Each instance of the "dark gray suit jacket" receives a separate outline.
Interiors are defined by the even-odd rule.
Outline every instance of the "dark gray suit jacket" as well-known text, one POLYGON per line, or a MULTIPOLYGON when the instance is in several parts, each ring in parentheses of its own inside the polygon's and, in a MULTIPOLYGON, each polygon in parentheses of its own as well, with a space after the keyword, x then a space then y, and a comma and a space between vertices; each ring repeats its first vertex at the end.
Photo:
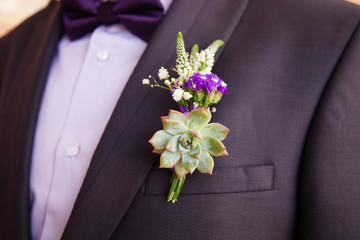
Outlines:
MULTIPOLYGON (((176 239, 309 240, 360 240, 360 49, 359 8, 353 4, 335 0, 176 0, 160 25, 128 82, 97 148, 62 239, 176 239), (222 123, 231 129, 225 143, 230 156, 216 159, 213 177, 196 173, 188 177, 179 201, 175 204, 166 203, 170 170, 157 168, 159 156, 151 153, 151 145, 147 142, 155 131, 162 128, 159 116, 166 115, 169 108, 177 108, 167 92, 142 86, 141 79, 149 74, 155 74, 160 66, 170 67, 175 64, 175 40, 178 30, 183 32, 187 46, 198 43, 202 49, 215 39, 223 39, 226 43, 219 54, 214 70, 229 85, 229 92, 218 105, 212 121, 222 123)), ((29 172, 35 126, 49 67, 62 33, 60 2, 52 1, 48 7, 25 22, 0 41, 0 239, 29 239, 30 233, 29 172)))

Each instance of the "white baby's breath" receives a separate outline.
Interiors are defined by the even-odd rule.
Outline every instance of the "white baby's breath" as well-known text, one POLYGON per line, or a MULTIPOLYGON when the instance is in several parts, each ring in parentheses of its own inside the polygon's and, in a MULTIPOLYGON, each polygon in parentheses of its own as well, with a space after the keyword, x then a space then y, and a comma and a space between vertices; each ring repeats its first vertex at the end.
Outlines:
POLYGON ((168 80, 165 80, 164 83, 164 84, 168 86, 172 83, 168 80))
POLYGON ((184 93, 184 90, 180 89, 176 89, 173 93, 172 95, 173 99, 177 102, 180 101, 184 93))
POLYGON ((183 97, 185 100, 186 100, 190 99, 194 96, 188 92, 184 92, 183 97))
POLYGON ((150 80, 146 78, 145 77, 142 81, 142 84, 145 85, 149 85, 150 84, 150 80))
POLYGON ((162 80, 167 79, 169 78, 169 74, 167 69, 163 67, 162 66, 159 70, 158 75, 159 79, 162 80))

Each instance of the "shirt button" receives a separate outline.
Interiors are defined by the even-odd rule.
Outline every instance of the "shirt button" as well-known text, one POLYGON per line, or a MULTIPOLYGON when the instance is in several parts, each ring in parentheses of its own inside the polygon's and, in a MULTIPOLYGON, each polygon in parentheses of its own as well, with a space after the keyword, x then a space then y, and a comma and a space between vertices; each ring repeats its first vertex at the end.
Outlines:
POLYGON ((78 155, 79 151, 79 147, 74 145, 73 146, 69 146, 66 150, 66 154, 70 157, 74 157, 78 155))
POLYGON ((100 50, 102 51, 98 51, 96 55, 97 60, 101 61, 102 62, 106 61, 109 57, 109 52, 105 50, 100 50))

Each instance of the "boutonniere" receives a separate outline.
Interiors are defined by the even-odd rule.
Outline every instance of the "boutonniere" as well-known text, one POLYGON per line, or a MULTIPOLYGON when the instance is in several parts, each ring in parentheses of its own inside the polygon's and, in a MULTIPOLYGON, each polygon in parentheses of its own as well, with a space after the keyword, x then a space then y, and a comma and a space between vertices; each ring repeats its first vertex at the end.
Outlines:
POLYGON ((211 72, 214 64, 214 58, 218 49, 224 44, 222 40, 216 40, 204 50, 199 51, 199 47, 196 43, 192 48, 190 53, 186 52, 183 38, 180 32, 177 37, 176 49, 177 53, 176 67, 172 69, 179 76, 176 78, 171 78, 167 69, 163 67, 160 68, 158 74, 159 80, 151 76, 142 80, 143 84, 153 87, 158 87, 166 89, 170 91, 173 99, 178 103, 180 111, 170 110, 168 116, 161 117, 163 125, 163 130, 157 131, 149 141, 154 148, 153 153, 160 154, 160 168, 172 168, 173 174, 170 181, 171 185, 167 201, 176 202, 183 186, 188 173, 192 174, 197 169, 200 173, 212 174, 214 163, 212 156, 219 157, 228 155, 225 147, 221 141, 225 139, 230 129, 218 123, 209 123, 212 116, 216 109, 210 106, 219 102, 223 94, 228 94, 227 84, 215 74, 211 72))

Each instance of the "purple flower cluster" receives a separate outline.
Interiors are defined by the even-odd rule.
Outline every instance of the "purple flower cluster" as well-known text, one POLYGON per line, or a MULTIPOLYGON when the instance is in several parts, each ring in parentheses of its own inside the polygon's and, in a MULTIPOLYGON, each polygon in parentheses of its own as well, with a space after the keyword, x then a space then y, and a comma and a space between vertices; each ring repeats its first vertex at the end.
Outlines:
POLYGON ((224 81, 220 79, 217 75, 212 73, 210 74, 206 74, 194 73, 184 84, 185 88, 194 90, 195 91, 199 91, 202 89, 206 89, 207 93, 209 93, 217 89, 219 93, 226 94, 228 93, 228 89, 224 81))
POLYGON ((187 110, 185 106, 184 105, 180 105, 182 106, 179 106, 180 111, 184 113, 185 112, 187 112, 187 110))
POLYGON ((198 108, 200 107, 196 107, 192 104, 191 104, 187 107, 183 105, 179 106, 180 111, 184 113, 187 112, 189 112, 197 108, 198 108))

